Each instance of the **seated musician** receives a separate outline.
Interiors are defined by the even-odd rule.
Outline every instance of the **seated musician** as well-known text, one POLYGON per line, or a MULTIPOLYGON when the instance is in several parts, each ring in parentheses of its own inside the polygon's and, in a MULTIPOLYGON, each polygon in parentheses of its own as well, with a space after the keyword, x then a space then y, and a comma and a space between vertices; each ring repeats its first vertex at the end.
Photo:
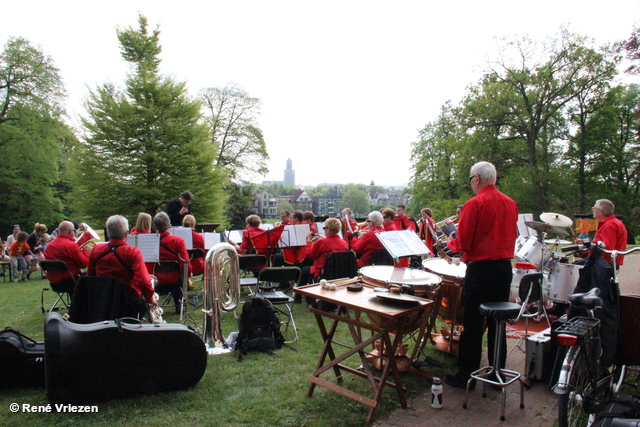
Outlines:
POLYGON ((358 268, 370 265, 371 260, 376 251, 385 248, 376 235, 379 233, 384 232, 384 228, 382 227, 383 217, 381 213, 377 211, 369 213, 367 221, 368 225, 368 229, 361 237, 355 238, 352 242, 352 248, 359 257, 357 261, 358 268))
POLYGON ((342 231, 343 239, 351 246, 350 242, 357 230, 357 223, 353 218, 353 214, 350 208, 344 208, 341 213, 342 215, 342 231))
POLYGON ((396 228, 399 230, 404 230, 409 229, 415 232, 416 230, 416 225, 406 213, 406 208, 404 204, 400 204, 396 206, 397 210, 397 214, 394 219, 396 223, 396 228))
POLYGON ((157 305, 154 298, 154 289, 142 255, 139 249, 126 243, 129 228, 127 219, 120 215, 115 215, 107 218, 106 228, 109 239, 108 244, 100 244, 95 246, 91 253, 87 270, 88 275, 117 278, 127 289, 130 296, 139 310, 144 310, 145 304, 157 305))
POLYGON ((390 208, 385 208, 381 210, 381 212, 383 217, 383 221, 382 226, 383 224, 384 231, 394 231, 398 230, 394 221, 395 216, 396 216, 394 211, 390 208))
POLYGON ((151 231, 151 216, 146 213, 139 213, 137 218, 135 227, 132 229, 130 234, 134 235, 141 234, 149 234, 151 231))
MULTIPOLYGON (((70 274, 66 272, 48 272, 47 279, 53 284, 59 284, 73 277, 75 280, 81 274, 81 270, 87 268, 89 261, 89 256, 91 249, 87 244, 81 249, 76 242, 75 237, 76 232, 74 224, 69 221, 62 221, 58 228, 58 236, 48 244, 45 250, 44 255, 46 259, 64 261, 68 267, 70 274)), ((72 292, 73 288, 68 290, 72 292)))
MULTIPOLYGON (((176 313, 180 314, 182 307, 181 303, 183 292, 181 283, 184 272, 184 261, 188 261, 189 257, 184 240, 180 237, 171 235, 169 229, 171 226, 169 216, 164 212, 158 212, 153 219, 153 227, 160 236, 160 261, 177 260, 181 267, 181 272, 176 271, 164 273, 159 273, 153 274, 158 278, 157 289, 159 293, 169 291, 173 293, 176 309, 176 313), (180 283, 180 287, 175 285, 180 283)), ((187 262, 188 275, 191 276, 191 269, 189 263, 187 262)))
POLYGON ((421 240, 425 242, 425 244, 429 250, 434 251, 431 253, 437 253, 435 246, 438 240, 436 233, 436 224, 432 217, 432 210, 429 208, 423 208, 421 211, 421 219, 420 223, 419 236, 421 240))
MULTIPOLYGON (((183 219, 182 226, 186 228, 192 228, 192 245, 194 249, 201 249, 206 254, 204 239, 202 235, 194 230, 196 223, 196 218, 192 215, 186 215, 183 219)), ((204 258, 198 257, 199 258, 190 259, 189 263, 193 274, 195 276, 203 274, 205 261, 204 258)))
POLYGON ((313 261, 313 265, 303 267, 301 276, 300 285, 305 285, 312 279, 317 279, 320 275, 328 255, 335 252, 341 252, 349 250, 347 243, 339 235, 341 228, 341 221, 336 218, 328 218, 324 223, 325 238, 319 238, 312 233, 309 233, 306 239, 307 258, 313 261))
MULTIPOLYGON (((257 253, 265 255, 269 261, 270 255, 270 250, 267 246, 266 235, 266 231, 260 228, 261 222, 261 218, 257 215, 249 215, 246 219, 245 229, 242 236, 242 241, 240 245, 232 241, 228 242, 233 245, 237 252, 242 255, 253 254, 257 253)), ((263 265, 252 269, 255 275, 263 268, 268 265, 263 265)))

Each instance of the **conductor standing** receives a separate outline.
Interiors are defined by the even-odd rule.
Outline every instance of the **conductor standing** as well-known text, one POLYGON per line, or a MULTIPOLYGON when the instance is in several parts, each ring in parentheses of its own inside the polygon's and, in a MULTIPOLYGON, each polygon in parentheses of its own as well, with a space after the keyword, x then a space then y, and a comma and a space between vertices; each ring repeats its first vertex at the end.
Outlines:
POLYGON ((194 200, 194 197, 192 193, 187 191, 181 193, 179 197, 170 201, 167 203, 166 212, 170 219, 171 226, 181 226, 183 220, 186 215, 191 214, 191 204, 194 200))
MULTIPOLYGON (((480 304, 488 302, 508 302, 512 277, 511 260, 514 256, 514 242, 517 237, 518 208, 516 202, 495 188, 496 178, 496 170, 493 164, 486 162, 478 162, 471 168, 469 180, 475 196, 466 203, 460 215, 457 232, 449 235, 448 248, 454 252, 462 252, 462 261, 467 264, 465 283, 462 296, 464 307, 463 331, 459 342, 458 373, 445 375, 445 382, 454 387, 465 388, 471 373, 480 368, 482 350, 482 340, 484 332, 484 320, 479 311, 480 304)), ((493 361, 494 336, 497 332, 494 322, 489 322, 488 345, 489 364, 499 363, 503 368, 505 360, 493 361)), ((505 347, 501 353, 506 360, 506 341, 502 340, 505 347)))

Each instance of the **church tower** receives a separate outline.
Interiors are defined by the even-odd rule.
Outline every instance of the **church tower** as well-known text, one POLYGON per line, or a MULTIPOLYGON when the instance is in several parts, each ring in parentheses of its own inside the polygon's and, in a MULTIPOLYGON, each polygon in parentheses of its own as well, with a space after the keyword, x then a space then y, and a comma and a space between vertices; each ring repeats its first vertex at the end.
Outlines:
POLYGON ((290 186, 295 186, 295 172, 292 168, 292 162, 290 158, 286 161, 286 168, 284 172, 284 182, 283 182, 285 186, 292 185, 290 186))

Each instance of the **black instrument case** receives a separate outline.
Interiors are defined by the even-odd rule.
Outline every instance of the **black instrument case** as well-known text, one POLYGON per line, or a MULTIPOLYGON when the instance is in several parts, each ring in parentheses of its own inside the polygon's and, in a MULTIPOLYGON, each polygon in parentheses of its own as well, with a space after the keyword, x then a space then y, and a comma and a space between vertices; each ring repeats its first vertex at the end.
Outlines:
POLYGON ((106 321, 89 324, 77 324, 66 321, 58 313, 50 313, 45 320, 45 369, 47 396, 50 403, 85 404, 116 398, 124 398, 136 395, 188 389, 198 383, 206 370, 207 354, 204 343, 194 331, 186 325, 176 324, 163 324, 159 325, 126 323, 122 320, 106 321))

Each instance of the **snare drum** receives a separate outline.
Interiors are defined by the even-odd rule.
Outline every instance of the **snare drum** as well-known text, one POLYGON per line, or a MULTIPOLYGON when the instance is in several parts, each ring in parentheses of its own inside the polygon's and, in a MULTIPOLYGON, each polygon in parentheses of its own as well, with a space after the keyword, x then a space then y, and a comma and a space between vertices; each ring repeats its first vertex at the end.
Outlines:
POLYGON ((438 287, 442 280, 439 276, 422 270, 398 267, 382 265, 377 265, 373 266, 367 266, 360 269, 359 274, 365 282, 384 287, 388 287, 390 284, 409 285, 414 291, 416 296, 425 297, 438 287))
POLYGON ((556 302, 569 304, 569 296, 573 294, 579 278, 579 271, 584 265, 568 264, 557 264, 551 272, 548 285, 548 299, 556 302))
POLYGON ((533 264, 540 265, 542 260, 542 265, 546 264, 552 255, 552 252, 546 244, 540 241, 535 237, 528 237, 515 254, 515 260, 522 262, 528 262, 533 264))

